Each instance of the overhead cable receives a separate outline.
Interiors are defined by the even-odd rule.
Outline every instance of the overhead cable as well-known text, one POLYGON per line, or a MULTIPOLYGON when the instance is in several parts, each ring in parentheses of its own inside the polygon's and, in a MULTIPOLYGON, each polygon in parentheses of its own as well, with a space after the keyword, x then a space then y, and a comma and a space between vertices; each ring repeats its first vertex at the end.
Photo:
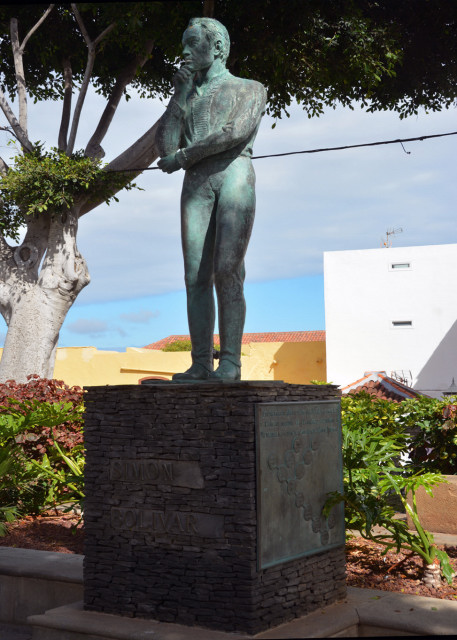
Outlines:
MULTIPOLYGON (((409 142, 422 141, 428 139, 457 135, 457 131, 448 133, 425 135, 416 137, 388 140, 375 142, 341 146, 334 147, 320 148, 308 150, 294 151, 272 154, 261 155, 252 157, 252 160, 287 156, 303 154, 309 154, 333 151, 337 151, 358 148, 394 144, 401 144, 409 142)), ((128 172, 138 172, 156 170, 160 167, 145 167, 143 168, 134 168, 119 170, 106 170, 109 172, 119 172, 123 173, 128 172)))

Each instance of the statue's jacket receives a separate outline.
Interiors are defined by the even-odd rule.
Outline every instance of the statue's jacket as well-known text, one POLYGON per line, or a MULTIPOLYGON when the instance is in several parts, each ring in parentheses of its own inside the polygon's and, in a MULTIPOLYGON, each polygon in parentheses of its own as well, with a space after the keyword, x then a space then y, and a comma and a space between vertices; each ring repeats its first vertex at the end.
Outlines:
POLYGON ((172 98, 160 122, 156 137, 156 144, 161 158, 179 150, 177 158, 182 168, 188 169, 211 155, 213 160, 236 158, 240 156, 251 157, 253 144, 261 119, 265 112, 266 92, 262 84, 255 81, 236 77, 226 70, 200 87, 194 84, 187 97, 185 110, 172 98))

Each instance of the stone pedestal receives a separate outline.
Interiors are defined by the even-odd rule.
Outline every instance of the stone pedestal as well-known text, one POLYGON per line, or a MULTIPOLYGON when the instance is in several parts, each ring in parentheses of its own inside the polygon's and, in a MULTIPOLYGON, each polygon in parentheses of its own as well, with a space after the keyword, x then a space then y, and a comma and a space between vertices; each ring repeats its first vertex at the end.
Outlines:
POLYGON ((327 491, 340 489, 342 480, 338 391, 333 386, 293 385, 277 382, 192 383, 188 384, 161 383, 139 386, 92 387, 87 390, 85 436, 87 449, 85 522, 86 540, 84 576, 85 609, 253 634, 343 598, 345 594, 344 524, 342 509, 336 509, 326 521, 319 512, 327 491))

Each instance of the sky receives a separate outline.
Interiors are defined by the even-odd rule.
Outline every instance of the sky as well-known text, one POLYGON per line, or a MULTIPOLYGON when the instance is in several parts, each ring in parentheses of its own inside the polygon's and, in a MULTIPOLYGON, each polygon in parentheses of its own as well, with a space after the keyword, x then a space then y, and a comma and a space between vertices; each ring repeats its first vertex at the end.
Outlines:
MULTIPOLYGON (((246 332, 325 330, 323 251, 380 248, 389 229, 398 231, 390 237, 393 247, 457 243, 455 156, 457 136, 358 149, 254 160, 257 199, 256 218, 246 260, 246 332)), ((179 204, 183 170, 170 175, 158 171, 146 171, 135 181, 141 189, 121 193, 117 204, 99 206, 80 220, 78 247, 87 262, 92 282, 82 291, 68 314, 60 334, 59 347, 86 346, 123 351, 127 347, 142 347, 171 334, 188 334, 180 237, 179 204)), ((254 148, 254 156, 452 132, 457 130, 455 109, 400 119, 397 113, 385 112, 369 114, 358 107, 327 109, 321 117, 309 119, 299 105, 293 104, 289 116, 277 121, 265 115, 254 148)), ((167 102, 134 98, 122 102, 104 142, 108 162, 145 132, 162 114, 167 102)), ((32 141, 43 140, 49 147, 56 144, 60 114, 59 103, 31 103, 29 133, 32 141)), ((104 108, 104 99, 90 91, 84 108, 75 148, 84 148, 104 108)), ((0 131, 0 155, 6 159, 11 152, 6 133, 0 131)), ((0 317, 0 347, 6 334, 6 325, 0 317)))

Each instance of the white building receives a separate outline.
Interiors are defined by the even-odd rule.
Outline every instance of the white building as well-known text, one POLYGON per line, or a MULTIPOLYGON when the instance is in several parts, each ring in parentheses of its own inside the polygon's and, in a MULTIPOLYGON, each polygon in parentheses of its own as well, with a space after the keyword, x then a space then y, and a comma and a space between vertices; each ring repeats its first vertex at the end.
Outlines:
POLYGON ((407 380, 414 389, 439 398, 450 386, 453 378, 457 379, 457 244, 328 252, 324 253, 325 307, 326 325, 327 380, 342 387, 352 383, 369 371, 381 371, 407 380))

